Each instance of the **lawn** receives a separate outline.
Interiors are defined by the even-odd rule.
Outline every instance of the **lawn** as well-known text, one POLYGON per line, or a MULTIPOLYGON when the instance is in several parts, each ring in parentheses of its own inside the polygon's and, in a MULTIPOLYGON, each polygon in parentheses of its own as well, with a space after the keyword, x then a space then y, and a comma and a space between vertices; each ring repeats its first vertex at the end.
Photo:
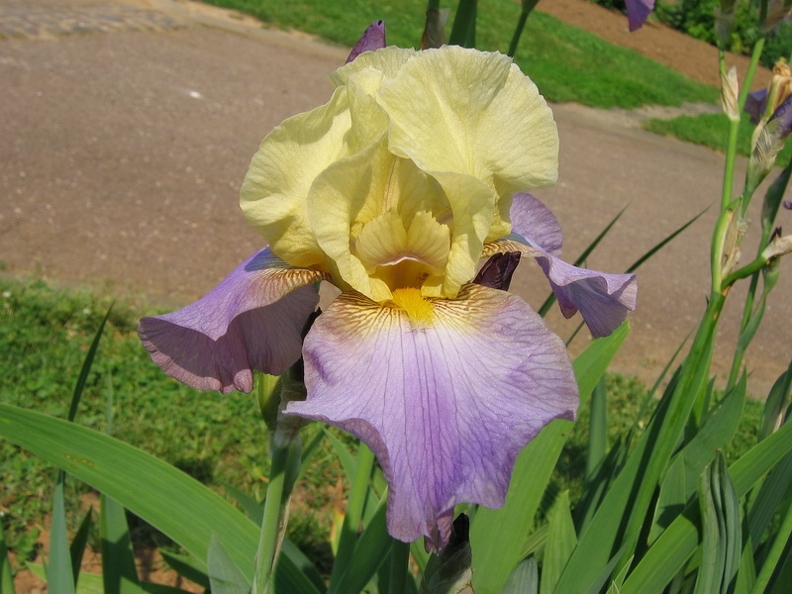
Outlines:
MULTIPOLYGON (((705 114, 698 116, 682 116, 669 120, 654 119, 646 121, 644 125, 645 129, 658 134, 675 137, 686 141, 704 145, 721 152, 725 152, 729 125, 727 117, 723 114, 705 114)), ((751 139, 754 129, 747 114, 743 114, 740 124, 737 149, 738 153, 744 156, 748 156, 751 149, 751 139)), ((788 163, 792 157, 792 143, 788 142, 785 147, 778 156, 776 161, 779 165, 788 163)))

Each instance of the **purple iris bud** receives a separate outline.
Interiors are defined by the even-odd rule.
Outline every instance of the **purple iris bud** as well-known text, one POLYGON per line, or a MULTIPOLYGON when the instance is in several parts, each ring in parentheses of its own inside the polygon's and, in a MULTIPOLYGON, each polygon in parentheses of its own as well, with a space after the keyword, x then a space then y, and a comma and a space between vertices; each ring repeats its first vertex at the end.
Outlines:
POLYGON ((792 94, 783 101, 775 111, 768 122, 768 127, 773 125, 773 134, 777 136, 779 143, 783 143, 789 136, 792 132, 792 94))
POLYGON ((519 263, 521 255, 520 252, 509 252, 505 253, 498 253, 489 258, 479 271, 473 282, 484 286, 505 291, 509 289, 512 277, 519 263))
POLYGON ((629 29, 632 32, 642 27, 649 15, 653 11, 655 4, 655 0, 625 0, 628 15, 629 29))
POLYGON ((750 115, 751 121, 753 124, 757 124, 761 118, 766 108, 768 91, 766 88, 749 93, 744 108, 744 112, 750 115))
POLYGON ((386 41, 384 21, 378 20, 369 26, 354 47, 347 58, 346 63, 352 62, 355 59, 362 53, 368 51, 375 51, 386 47, 386 41))

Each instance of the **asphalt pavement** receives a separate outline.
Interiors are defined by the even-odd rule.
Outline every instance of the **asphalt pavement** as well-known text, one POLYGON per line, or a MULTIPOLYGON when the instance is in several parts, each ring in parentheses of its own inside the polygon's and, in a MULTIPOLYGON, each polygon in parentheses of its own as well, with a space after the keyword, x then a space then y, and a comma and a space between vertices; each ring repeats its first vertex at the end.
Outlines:
MULTIPOLYGON (((245 257, 262 246, 262 239, 245 222, 238 207, 238 191, 251 158, 265 134, 286 117, 327 102, 331 89, 326 75, 344 62, 349 49, 329 46, 305 36, 264 29, 254 22, 201 5, 163 0, 0 0, 0 261, 7 274, 40 276, 57 283, 86 283, 107 291, 139 296, 158 303, 182 304, 203 294, 245 257)), ((624 214, 586 264, 601 271, 620 272, 683 223, 712 206, 694 225, 639 270, 638 310, 629 316, 633 330, 614 367, 651 382, 699 319, 709 290, 708 249, 723 173, 723 156, 710 150, 643 132, 629 115, 566 104, 553 106, 561 141, 559 183, 536 194, 557 214, 565 233, 564 254, 572 261, 624 207, 624 214)), ((792 359, 792 261, 782 262, 782 277, 769 302, 764 326, 746 357, 753 392, 761 396, 792 359)), ((714 367, 721 375, 726 371, 740 314, 742 289, 737 288, 725 313, 714 367)), ((547 293, 547 284, 535 265, 523 263, 512 288, 537 306, 547 293)), ((548 320, 564 337, 578 324, 553 313, 548 320)), ((753 256, 756 237, 754 225, 744 245, 745 260, 753 256)), ((780 222, 792 230, 792 212, 784 211, 780 222)), ((577 353, 589 338, 580 336, 571 348, 577 353)), ((739 186, 746 162, 739 161, 736 176, 739 186)))

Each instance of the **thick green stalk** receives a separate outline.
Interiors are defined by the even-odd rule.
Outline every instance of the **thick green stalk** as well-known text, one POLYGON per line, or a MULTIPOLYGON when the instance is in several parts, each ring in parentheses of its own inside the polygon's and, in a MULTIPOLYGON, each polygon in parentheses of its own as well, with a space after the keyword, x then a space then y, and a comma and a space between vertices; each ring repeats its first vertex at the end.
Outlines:
POLYGON ((333 566, 330 589, 327 594, 335 594, 334 583, 338 583, 348 566, 353 553, 362 516, 375 456, 367 446, 361 442, 358 449, 357 466, 354 482, 351 486, 341 536, 339 541, 338 550, 333 566))
POLYGON ((522 11, 520 16, 508 50, 507 55, 511 57, 515 55, 519 41, 523 32, 526 21, 537 4, 539 0, 523 0, 522 5, 522 11))
POLYGON ((410 549, 410 543, 405 543, 396 539, 393 539, 389 580, 389 594, 402 594, 407 591, 406 586, 408 577, 410 549))
POLYGON ((282 505, 287 466, 289 455, 289 446, 276 445, 276 440, 272 440, 271 469, 264 507, 262 523, 256 561, 256 569, 252 588, 253 594, 264 594, 268 592, 275 566, 283 513, 282 505))

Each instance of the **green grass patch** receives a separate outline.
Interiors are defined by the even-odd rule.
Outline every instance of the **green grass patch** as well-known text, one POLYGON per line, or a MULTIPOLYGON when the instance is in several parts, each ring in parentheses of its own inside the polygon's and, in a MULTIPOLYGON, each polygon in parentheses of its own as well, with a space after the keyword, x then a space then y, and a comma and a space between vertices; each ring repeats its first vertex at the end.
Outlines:
MULTIPOLYGON (((644 128, 649 131, 660 135, 671 136, 690 142, 703 145, 721 152, 725 152, 727 142, 729 125, 728 118, 723 114, 704 114, 697 116, 681 116, 669 120, 651 119, 644 122, 644 128)), ((752 135, 755 127, 750 121, 748 114, 742 114, 738 135, 737 153, 746 157, 750 155, 752 135)), ((792 155, 792 143, 788 142, 777 158, 777 163, 788 163, 792 155)))
MULTIPOLYGON (((719 94, 715 88, 690 80, 677 72, 627 49, 611 44, 590 33, 563 23, 544 13, 534 12, 528 20, 515 59, 525 73, 534 80, 545 97, 552 102, 575 102, 593 107, 630 109, 647 104, 678 106, 685 102, 715 102, 719 94)), ((295 0, 291 2, 276 0, 207 0, 213 4, 245 12, 279 28, 300 30, 337 44, 352 46, 371 22, 380 19, 385 20, 388 43, 403 47, 417 47, 423 29, 426 0, 351 0, 344 2, 333 0, 295 0)), ((478 49, 506 51, 520 12, 520 4, 509 0, 481 0, 478 5, 477 42, 478 49)), ((454 20, 452 12, 447 31, 454 20)))
MULTIPOLYGON (((112 403, 112 435, 166 461, 223 494, 225 482, 261 500, 265 492, 269 469, 268 436, 254 395, 235 393, 229 395, 193 390, 164 375, 151 361, 135 332, 139 316, 152 313, 127 304, 117 303, 107 326, 83 395, 75 422, 105 432, 108 404, 112 403)), ((0 402, 65 418, 84 356, 110 302, 87 291, 55 289, 40 281, 25 282, 0 278, 0 402)), ((10 546, 24 559, 36 554, 33 548, 36 536, 50 510, 55 470, 34 456, 0 438, 0 517, 10 546)), ((311 493, 313 509, 297 509, 295 540, 308 549, 320 547, 331 517, 320 517, 333 497, 332 487, 343 474, 329 446, 315 456, 305 475, 300 489, 311 493)), ((72 521, 76 521, 80 495, 90 490, 71 479, 67 482, 72 521)), ((136 527, 134 534, 147 545, 164 541, 149 529, 136 527)), ((320 428, 309 427, 306 441, 320 428)))

